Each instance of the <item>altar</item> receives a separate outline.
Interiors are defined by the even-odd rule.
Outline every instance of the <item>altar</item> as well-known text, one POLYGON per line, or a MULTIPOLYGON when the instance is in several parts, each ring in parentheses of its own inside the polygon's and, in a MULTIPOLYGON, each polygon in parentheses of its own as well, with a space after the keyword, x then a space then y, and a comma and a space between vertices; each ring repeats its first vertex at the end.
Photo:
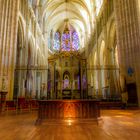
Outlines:
POLYGON ((100 102, 96 100, 40 100, 38 101, 39 105, 38 116, 36 122, 36 124, 41 124, 44 120, 48 121, 57 120, 74 120, 78 121, 87 120, 91 120, 95 122, 98 122, 98 120, 100 117, 100 108, 99 106, 100 102))

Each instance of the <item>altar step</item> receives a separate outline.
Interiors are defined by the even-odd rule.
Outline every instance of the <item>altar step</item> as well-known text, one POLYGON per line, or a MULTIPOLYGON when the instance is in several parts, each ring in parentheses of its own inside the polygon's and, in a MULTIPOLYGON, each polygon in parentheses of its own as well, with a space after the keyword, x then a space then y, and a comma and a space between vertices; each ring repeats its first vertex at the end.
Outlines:
POLYGON ((75 125, 84 124, 82 125, 86 124, 90 125, 88 124, 93 125, 99 125, 103 123, 103 122, 102 118, 94 119, 77 119, 70 118, 66 119, 47 119, 43 120, 40 122, 42 126, 43 125, 64 125, 68 126, 75 125))

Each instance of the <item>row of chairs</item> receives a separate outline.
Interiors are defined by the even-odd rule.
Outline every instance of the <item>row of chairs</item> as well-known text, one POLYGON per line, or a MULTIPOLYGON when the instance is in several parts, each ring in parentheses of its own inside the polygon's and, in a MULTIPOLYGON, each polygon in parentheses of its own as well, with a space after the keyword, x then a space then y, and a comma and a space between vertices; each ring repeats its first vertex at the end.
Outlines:
POLYGON ((5 103, 5 107, 4 108, 6 109, 4 109, 8 114, 8 112, 12 112, 15 111, 16 113, 20 112, 27 111, 31 112, 38 109, 38 102, 36 100, 28 99, 28 100, 24 98, 18 98, 18 100, 17 101, 11 100, 13 101, 9 100, 11 101, 7 100, 5 103))

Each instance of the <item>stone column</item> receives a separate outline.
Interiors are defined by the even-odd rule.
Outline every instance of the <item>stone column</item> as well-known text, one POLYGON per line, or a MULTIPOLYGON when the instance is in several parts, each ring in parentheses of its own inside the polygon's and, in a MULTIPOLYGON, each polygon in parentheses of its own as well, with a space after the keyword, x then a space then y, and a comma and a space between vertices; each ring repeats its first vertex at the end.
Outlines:
POLYGON ((118 55, 119 59, 120 71, 121 75, 125 76, 126 80, 127 83, 132 82, 136 82, 137 88, 138 97, 139 105, 140 107, 140 64, 139 60, 140 54, 139 32, 138 14, 137 7, 137 3, 136 5, 137 0, 114 0, 114 6, 116 23, 117 37, 118 55), (132 68, 134 72, 134 74, 130 77, 128 74, 128 69, 131 68, 132 68))
POLYGON ((50 67, 51 73, 51 93, 50 97, 51 99, 55 99, 55 98, 54 91, 55 93, 54 88, 55 84, 53 83, 55 82, 54 77, 55 77, 54 74, 54 63, 56 62, 52 62, 50 67))
POLYGON ((15 66, 16 50, 17 37, 18 21, 18 16, 19 4, 19 0, 0 0, 0 18, 1 16, 0 23, 0 81, 2 81, 3 77, 6 77, 6 89, 8 92, 7 97, 8 99, 12 99, 13 95, 14 79, 14 70, 15 66))

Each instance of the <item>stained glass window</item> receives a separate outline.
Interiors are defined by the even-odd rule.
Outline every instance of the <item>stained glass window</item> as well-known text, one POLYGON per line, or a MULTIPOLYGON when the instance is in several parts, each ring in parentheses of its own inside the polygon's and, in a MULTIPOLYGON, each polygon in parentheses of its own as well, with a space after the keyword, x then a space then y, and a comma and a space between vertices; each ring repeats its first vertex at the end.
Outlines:
POLYGON ((79 48, 79 38, 77 32, 73 32, 72 37, 72 45, 74 50, 78 50, 79 48))
POLYGON ((68 33, 63 33, 62 38, 62 51, 70 51, 70 34, 68 33))
POLYGON ((61 47, 62 52, 63 51, 70 51, 72 49, 74 51, 79 49, 80 48, 80 44, 78 34, 75 30, 72 34, 71 34, 69 30, 65 30, 63 34, 62 33, 62 37, 59 32, 56 32, 54 36, 53 43, 53 50, 59 51, 61 47), (62 45, 61 43, 62 41, 62 45))
POLYGON ((60 48, 60 33, 58 32, 56 32, 54 37, 54 41, 53 48, 55 50, 59 50, 60 48))

